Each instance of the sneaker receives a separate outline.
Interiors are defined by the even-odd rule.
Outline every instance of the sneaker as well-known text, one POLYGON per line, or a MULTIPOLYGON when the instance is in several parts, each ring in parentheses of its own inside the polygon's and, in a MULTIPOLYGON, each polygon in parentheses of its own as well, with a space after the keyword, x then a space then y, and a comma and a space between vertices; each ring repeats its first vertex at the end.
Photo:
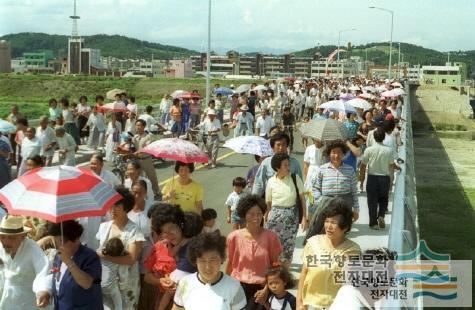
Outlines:
POLYGON ((217 165, 213 164, 212 163, 211 168, 216 168, 216 166, 217 165))
POLYGON ((370 229, 375 230, 380 230, 379 226, 377 225, 370 225, 370 227, 369 225, 370 229))
POLYGON ((379 228, 384 229, 385 227, 385 222, 383 217, 378 217, 378 224, 379 228))

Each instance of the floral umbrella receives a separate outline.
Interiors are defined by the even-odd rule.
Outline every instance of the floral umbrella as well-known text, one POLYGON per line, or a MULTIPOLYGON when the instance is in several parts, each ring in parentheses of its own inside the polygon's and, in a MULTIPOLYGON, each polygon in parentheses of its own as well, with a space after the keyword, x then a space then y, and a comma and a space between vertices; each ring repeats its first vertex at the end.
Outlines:
POLYGON ((243 154, 250 154, 257 155, 261 157, 273 156, 273 151, 268 140, 261 137, 255 136, 240 136, 227 140, 223 146, 229 148, 238 153, 243 154))
POLYGON ((202 163, 208 163, 208 157, 199 147, 192 143, 178 138, 167 138, 153 142, 141 150, 142 153, 146 153, 158 158, 162 158, 171 159, 176 161, 180 161, 186 163, 193 163, 197 162, 202 163))

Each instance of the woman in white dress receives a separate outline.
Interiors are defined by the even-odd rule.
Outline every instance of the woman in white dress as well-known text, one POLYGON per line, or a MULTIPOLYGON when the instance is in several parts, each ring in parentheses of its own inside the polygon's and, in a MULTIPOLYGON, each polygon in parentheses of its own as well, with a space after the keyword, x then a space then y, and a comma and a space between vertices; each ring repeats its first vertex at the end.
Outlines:
POLYGON ((108 124, 107 130, 106 133, 106 149, 105 160, 110 162, 114 161, 113 160, 114 155, 113 152, 119 144, 120 143, 121 123, 118 121, 115 113, 112 113, 111 120, 108 124))
POLYGON ((97 252, 101 259, 120 265, 128 266, 128 280, 119 288, 121 293, 123 308, 125 310, 133 310, 137 309, 140 292, 139 258, 145 238, 137 225, 129 220, 127 213, 133 209, 134 205, 134 197, 129 190, 123 187, 117 187, 116 191, 124 198, 119 201, 111 208, 110 213, 112 220, 101 224, 95 237, 100 241, 100 246, 97 252), (115 237, 120 238, 124 245, 127 251, 126 255, 117 257, 102 254, 102 250, 107 241, 115 237))
MULTIPOLYGON (((305 182, 304 185, 304 190, 311 193, 311 187, 312 189, 311 180, 318 174, 319 168, 325 161, 323 157, 323 153, 324 147, 323 143, 318 139, 313 139, 314 143, 308 146, 305 151, 304 156, 303 163, 303 173, 305 182)), ((306 205, 309 207, 313 205, 313 199, 305 195, 306 205)))

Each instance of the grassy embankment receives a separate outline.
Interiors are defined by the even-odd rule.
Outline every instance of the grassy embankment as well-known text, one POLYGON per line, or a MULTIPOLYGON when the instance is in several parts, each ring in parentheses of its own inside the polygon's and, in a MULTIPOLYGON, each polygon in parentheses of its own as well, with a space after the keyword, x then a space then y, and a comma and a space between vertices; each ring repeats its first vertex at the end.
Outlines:
POLYGON ((460 259, 471 260, 475 259, 475 210, 475 156, 475 140, 465 133, 475 130, 475 122, 454 114, 437 115, 437 113, 418 113, 413 117, 415 130, 414 139, 414 145, 419 221, 421 239, 425 239, 432 250, 441 253, 450 253, 453 259, 460 259), (429 131, 427 125, 434 129, 444 129, 444 131, 429 131), (458 132, 450 132, 450 130, 463 130, 458 132))
MULTIPOLYGON (((107 91, 115 88, 124 89, 127 93, 135 96, 139 105, 154 103, 159 103, 164 94, 179 89, 190 91, 196 88, 201 94, 205 94, 205 79, 201 78, 178 79, 170 78, 148 78, 144 79, 132 78, 121 78, 86 76, 62 76, 40 75, 0 75, 0 118, 7 117, 12 103, 19 104, 22 112, 29 118, 33 119, 48 112, 47 102, 51 98, 60 98, 66 96, 77 102, 78 98, 82 95, 86 95, 91 105, 96 95, 100 94, 104 95, 107 91)), ((244 80, 224 80, 212 79, 211 87, 218 82, 221 86, 238 85, 253 82, 244 80)))

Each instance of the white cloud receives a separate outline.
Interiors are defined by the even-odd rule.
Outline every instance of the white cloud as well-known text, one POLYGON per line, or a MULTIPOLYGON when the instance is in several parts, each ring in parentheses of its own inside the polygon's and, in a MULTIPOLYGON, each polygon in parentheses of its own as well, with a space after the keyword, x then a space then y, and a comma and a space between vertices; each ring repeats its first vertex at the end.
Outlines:
MULTIPOLYGON (((263 46, 296 50, 311 47, 317 44, 337 44, 338 30, 355 27, 356 31, 342 34, 342 43, 350 41, 354 44, 389 40, 389 15, 384 12, 369 9, 368 5, 376 5, 394 10, 394 41, 405 41, 441 50, 458 49, 475 49, 475 37, 469 35, 469 25, 475 18, 475 0, 441 0, 436 2, 432 0, 401 0, 396 3, 390 0, 366 1, 338 0, 300 0, 296 1, 280 0, 212 0, 212 45, 222 47, 249 46, 263 46)), ((207 36, 207 0, 78 0, 79 32, 84 35, 101 33, 126 35, 140 39, 175 45, 200 46, 207 36)), ((32 31, 60 34, 70 34, 73 0, 0 0, 0 35, 19 32, 32 31)))

